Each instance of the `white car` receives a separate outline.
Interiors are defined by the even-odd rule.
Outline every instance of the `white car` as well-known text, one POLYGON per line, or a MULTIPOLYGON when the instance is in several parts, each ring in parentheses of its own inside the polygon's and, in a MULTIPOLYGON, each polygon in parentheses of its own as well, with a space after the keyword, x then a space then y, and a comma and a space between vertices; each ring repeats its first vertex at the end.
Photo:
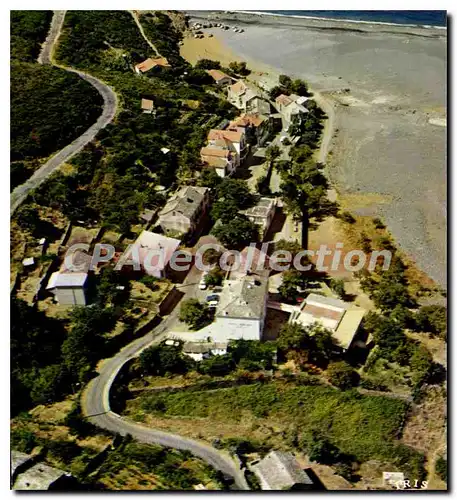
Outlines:
POLYGON ((206 281, 206 276, 209 274, 206 272, 204 272, 199 283, 199 289, 201 290, 205 290, 207 289, 207 285, 205 279, 206 281))

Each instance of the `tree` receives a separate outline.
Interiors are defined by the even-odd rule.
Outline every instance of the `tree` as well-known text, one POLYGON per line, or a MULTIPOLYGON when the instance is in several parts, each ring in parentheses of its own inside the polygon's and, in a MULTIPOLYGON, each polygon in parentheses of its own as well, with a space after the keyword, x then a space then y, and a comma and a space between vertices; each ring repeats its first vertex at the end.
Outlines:
POLYGON ((276 346, 274 342, 263 342, 252 340, 239 339, 229 341, 228 350, 236 364, 242 368, 250 371, 261 370, 259 369, 270 370, 273 366, 273 362, 276 352, 276 346))
POLYGON ((448 470, 447 464, 447 460, 440 456, 436 461, 435 464, 435 470, 437 474, 443 481, 447 482, 447 468, 448 470))
POLYGON ((207 305, 198 301, 198 299, 192 299, 185 300, 182 304, 180 310, 179 316, 179 320, 186 323, 193 329, 199 329, 203 327, 208 322, 210 317, 209 310, 207 305))
POLYGON ((309 220, 313 218, 320 220, 327 215, 334 215, 336 212, 336 204, 328 200, 327 196, 328 182, 322 171, 322 165, 310 161, 303 163, 293 163, 286 169, 282 169, 280 173, 282 181, 280 186, 281 194, 287 212, 293 216, 296 220, 301 220, 303 225, 302 238, 302 247, 307 249, 309 220))
POLYGON ((287 301, 291 302, 295 302, 302 292, 299 289, 306 288, 307 280, 303 273, 295 269, 291 269, 283 272, 282 277, 282 283, 279 287, 279 292, 283 298, 287 301))
POLYGON ((140 355, 140 365, 144 373, 161 376, 167 373, 185 373, 194 366, 192 358, 182 355, 182 343, 178 342, 178 345, 168 345, 164 342, 144 350, 140 355))
POLYGON ((21 228, 26 229, 31 231, 35 230, 40 222, 40 219, 38 211, 36 207, 29 205, 23 205, 18 208, 15 214, 15 218, 18 224, 21 228))
POLYGON ((429 375, 433 365, 433 357, 425 346, 419 345, 421 346, 416 346, 410 359, 410 366, 413 373, 412 379, 414 384, 420 384, 426 381, 429 375))
POLYGON ((269 146, 268 146, 265 152, 265 157, 266 159, 270 164, 274 162, 275 159, 281 156, 281 149, 276 145, 271 145, 269 146))
POLYGON ((247 66, 246 62, 234 62, 236 61, 229 63, 229 68, 236 74, 238 74, 242 76, 246 76, 250 74, 251 71, 247 68, 247 66))
POLYGON ((289 240, 281 239, 276 242, 275 243, 275 251, 279 250, 288 251, 294 256, 303 250, 301 246, 298 242, 294 240, 289 240))
POLYGON ((309 336, 307 330, 297 322, 284 324, 280 331, 277 342, 278 347, 283 351, 297 350, 309 347, 310 343, 309 336))
POLYGON ((210 287, 217 286, 221 284, 224 277, 224 274, 222 270, 216 267, 212 269, 211 269, 207 275, 205 277, 205 284, 210 287))
POLYGON ((207 70, 214 69, 220 69, 221 65, 219 61, 212 60, 203 58, 198 60, 195 65, 195 68, 203 69, 207 70))
POLYGON ((238 202, 232 199, 219 199, 212 205, 211 212, 211 217, 213 221, 217 221, 219 219, 224 223, 230 221, 238 215, 239 209, 238 202))
POLYGON ((311 359, 318 364, 326 364, 331 360, 335 352, 335 345, 332 332, 318 323, 309 327, 309 334, 312 345, 311 350, 311 359))
POLYGON ((216 355, 209 358, 203 360, 198 364, 197 369, 200 373, 207 375, 218 376, 224 376, 228 374, 235 368, 235 364, 231 355, 227 353, 228 354, 222 355, 216 355))
POLYGON ((230 249, 241 249, 253 242, 257 242, 259 238, 257 225, 241 215, 236 215, 235 217, 225 223, 215 225, 211 232, 223 245, 230 249))
POLYGON ((356 371, 347 363, 343 361, 339 361, 330 364, 327 369, 327 376, 331 384, 343 390, 348 389, 353 386, 357 384, 358 380, 358 375, 356 371))
POLYGON ((342 279, 332 279, 330 285, 331 289, 337 294, 339 298, 344 299, 346 294, 345 293, 345 281, 342 279))
POLYGON ((282 74, 280 75, 279 76, 279 84, 284 87, 288 88, 290 87, 292 83, 292 80, 288 75, 282 74))
POLYGON ((369 325, 370 318, 376 319, 371 314, 368 318, 368 324, 365 320, 365 326, 368 330, 368 326, 372 327, 373 340, 386 355, 389 356, 391 352, 395 350, 398 346, 405 343, 406 337, 400 325, 392 319, 377 315, 377 320, 375 324, 369 325))
POLYGON ((341 454, 340 450, 325 437, 316 432, 312 432, 309 436, 305 436, 303 444, 310 460, 313 461, 324 464, 335 464, 339 459, 341 454))
POLYGON ((269 94, 270 99, 274 101, 279 95, 284 94, 289 95, 290 93, 288 90, 281 86, 274 86, 274 87, 270 89, 269 94))
POLYGON ((101 270, 99 277, 99 283, 97 288, 98 302, 103 305, 108 304, 119 305, 126 302, 128 300, 130 293, 130 283, 126 276, 119 271, 115 271, 113 267, 107 266, 101 270))
POLYGON ((372 299, 376 307, 384 311, 388 311, 393 309, 398 305, 408 307, 411 303, 411 298, 407 288, 403 283, 392 281, 391 278, 383 276, 379 282, 377 288, 372 295, 372 299))
POLYGON ((445 306, 439 305, 430 305, 428 306, 422 306, 416 314, 414 318, 416 324, 416 328, 418 331, 429 332, 433 335, 437 335, 441 338, 446 339, 447 321, 447 311, 445 306))
POLYGON ((290 85, 290 88, 292 92, 300 96, 308 96, 309 92, 307 84, 303 80, 299 79, 295 79, 290 85))
POLYGON ((207 187, 214 189, 222 182, 222 178, 218 175, 214 169, 208 168, 204 168, 202 171, 200 176, 197 181, 198 186, 207 187))
POLYGON ((224 199, 224 202, 231 201, 236 203, 238 210, 242 210, 251 206, 254 200, 253 196, 246 181, 240 179, 224 178, 220 184, 216 188, 217 199, 224 199))

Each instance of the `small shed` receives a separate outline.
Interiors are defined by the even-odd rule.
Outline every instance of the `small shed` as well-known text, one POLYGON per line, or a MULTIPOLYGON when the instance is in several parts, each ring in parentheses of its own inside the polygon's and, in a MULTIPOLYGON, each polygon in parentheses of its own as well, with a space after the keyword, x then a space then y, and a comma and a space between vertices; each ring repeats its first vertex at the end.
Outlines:
POLYGON ((56 272, 51 275, 46 289, 53 293, 58 303, 64 305, 86 305, 86 290, 88 277, 88 273, 66 272, 56 272))

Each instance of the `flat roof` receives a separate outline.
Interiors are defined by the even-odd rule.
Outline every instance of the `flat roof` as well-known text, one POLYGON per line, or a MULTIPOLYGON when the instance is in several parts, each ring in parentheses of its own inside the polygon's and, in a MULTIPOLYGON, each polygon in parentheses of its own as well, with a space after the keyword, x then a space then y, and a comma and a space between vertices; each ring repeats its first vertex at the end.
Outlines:
POLYGON ((352 342, 357 332, 365 313, 363 309, 360 308, 356 309, 350 309, 346 311, 336 330, 333 334, 333 336, 337 341, 340 346, 345 349, 348 349, 352 342))
POLYGON ((336 307, 336 308, 347 309, 347 303, 341 300, 330 297, 325 296, 314 293, 310 293, 306 298, 306 303, 313 302, 318 305, 336 307))
POLYGON ((88 277, 88 273, 68 272, 58 272, 53 273, 50 278, 46 289, 61 288, 83 287, 88 277))

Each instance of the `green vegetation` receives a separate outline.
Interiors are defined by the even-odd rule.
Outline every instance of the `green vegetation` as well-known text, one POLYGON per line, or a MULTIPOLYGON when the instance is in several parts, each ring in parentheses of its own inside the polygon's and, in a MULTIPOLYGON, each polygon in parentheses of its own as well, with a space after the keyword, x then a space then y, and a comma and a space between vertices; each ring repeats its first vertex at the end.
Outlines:
POLYGON ((179 320, 189 325, 191 329, 197 330, 207 325, 210 321, 210 314, 209 307, 204 303, 199 302, 198 299, 189 299, 182 302, 180 307, 179 320))
POLYGON ((211 232, 223 245, 230 249, 236 249, 240 250, 251 243, 259 240, 258 228, 256 224, 252 222, 242 215, 238 215, 229 221, 224 223, 216 224, 211 232))
POLYGON ((90 125, 94 123, 101 113, 102 97, 95 88, 75 74, 56 68, 34 64, 20 63, 12 63, 11 70, 11 160, 21 160, 47 156, 65 146, 85 131, 90 125))
POLYGON ((182 342, 177 342, 178 345, 167 345, 165 341, 157 345, 152 346, 142 352, 139 359, 140 361, 140 366, 144 374, 162 376, 169 373, 173 373, 177 374, 181 373, 185 373, 195 366, 195 364, 191 358, 182 354, 182 342))
MULTIPOLYGON (((170 187, 178 180, 185 182, 199 176, 199 149, 204 143, 207 132, 224 118, 232 118, 236 111, 227 103, 207 93, 201 86, 185 81, 179 68, 137 76, 133 70, 133 65, 153 54, 141 35, 130 13, 123 11, 69 11, 65 17, 64 30, 55 55, 59 62, 86 70, 110 84, 117 91, 122 109, 115 122, 99 133, 97 141, 87 146, 84 151, 71 160, 75 172, 67 174, 57 173, 38 189, 35 198, 37 203, 60 211, 71 220, 96 220, 123 233, 128 233, 144 209, 162 206, 165 197, 155 189, 159 185, 170 187), (143 114, 140 108, 141 97, 153 98, 156 115, 143 114), (195 109, 187 104, 188 99, 199 104, 195 109), (160 152, 163 146, 171 150, 167 155, 160 152)), ((165 38, 178 49, 179 36, 170 28, 165 38)))
POLYGON ((291 269, 284 272, 282 276, 282 282, 278 289, 283 299, 287 302, 294 303, 297 299, 303 292, 301 290, 307 289, 306 288, 308 281, 305 275, 301 272, 295 269, 291 269))
POLYGON ((293 425, 298 431, 298 442, 313 431, 318 432, 343 453, 353 456, 360 462, 375 459, 388 461, 393 464, 401 465, 403 471, 410 468, 420 478, 423 458, 419 453, 398 443, 396 440, 408 407, 403 401, 381 397, 367 397, 351 392, 344 392, 321 386, 295 386, 290 384, 270 383, 235 387, 209 391, 182 391, 178 393, 165 393, 144 397, 141 406, 147 412, 157 398, 160 398, 163 404, 162 414, 166 417, 181 416, 200 419, 204 418, 222 422, 228 419, 233 422, 248 418, 267 419, 276 427, 288 428, 293 425))
POLYGON ((334 343, 331 331, 316 323, 305 327, 298 323, 286 323, 281 329, 277 342, 278 347, 285 353, 287 358, 293 360, 299 365, 303 366, 309 363, 324 367, 333 359, 338 356, 338 347, 334 343))
POLYGON ((353 386, 357 384, 358 380, 358 375, 356 371, 347 363, 343 361, 339 361, 341 362, 330 363, 327 369, 327 375, 329 380, 331 384, 341 389, 348 389, 353 386))
POLYGON ((112 311, 95 305, 90 308, 75 308, 70 315, 70 327, 67 334, 62 322, 48 317, 35 307, 28 306, 24 301, 14 298, 11 303, 11 313, 14 318, 11 329, 12 389, 14 396, 12 403, 13 414, 36 405, 58 400, 71 392, 75 392, 81 382, 86 382, 100 357, 106 354, 104 333, 109 331, 114 325, 115 317, 112 311))
POLYGON ((200 483, 207 484, 212 483, 214 489, 222 489, 222 485, 219 480, 220 475, 213 469, 201 460, 194 457, 188 452, 165 448, 157 445, 141 444, 128 436, 123 438, 120 444, 115 450, 110 452, 95 476, 98 482, 110 484, 117 480, 122 489, 122 478, 126 478, 123 471, 128 470, 130 478, 134 478, 140 474, 144 476, 139 487, 134 489, 173 490, 193 490, 193 486, 200 483))
POLYGON ((45 40, 50 24, 52 17, 52 11, 16 11, 12 10, 10 14, 10 31, 11 59, 23 62, 32 62, 36 60, 41 50, 41 45, 45 40))
MULTIPOLYGON (((311 157, 311 149, 307 146, 302 146, 294 153, 292 153, 292 161, 277 165, 281 177, 280 194, 283 200, 286 211, 292 215, 295 220, 301 220, 303 224, 302 236, 302 240, 301 244, 303 248, 308 248, 308 231, 311 219, 318 221, 322 220, 326 216, 335 214, 337 209, 335 203, 329 201, 327 197, 328 182, 322 171, 323 165, 314 162, 311 157), (306 154, 299 154, 304 152, 304 148, 306 148, 306 154)), ((311 140, 309 144, 314 144, 311 140)))
POLYGON ((447 312, 446 307, 439 305, 432 305, 428 306, 422 306, 414 317, 415 324, 417 331, 427 332, 434 336, 437 336, 442 339, 446 340, 447 328, 447 312))
POLYGON ((246 76, 250 74, 251 72, 247 67, 246 62, 233 62, 229 63, 229 69, 236 75, 242 76, 246 76))
POLYGON ((442 457, 439 457, 436 461, 435 466, 435 470, 438 475, 443 481, 447 482, 447 468, 448 470, 447 464, 447 460, 442 457))
POLYGON ((208 286, 212 287, 216 286, 221 285, 222 282, 224 277, 224 273, 220 268, 216 267, 212 269, 211 269, 205 278, 205 284, 208 286))

